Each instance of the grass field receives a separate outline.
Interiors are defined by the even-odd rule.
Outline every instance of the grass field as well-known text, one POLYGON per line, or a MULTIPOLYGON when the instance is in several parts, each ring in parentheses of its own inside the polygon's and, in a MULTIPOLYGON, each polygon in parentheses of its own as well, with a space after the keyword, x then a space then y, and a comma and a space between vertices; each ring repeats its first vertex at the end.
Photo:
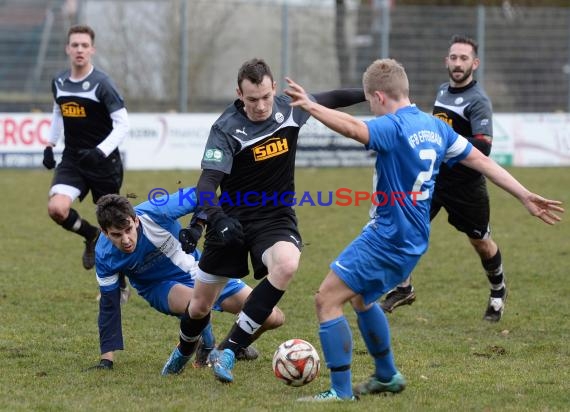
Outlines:
MULTIPOLYGON (((297 404, 296 399, 328 388, 328 372, 325 366, 316 381, 302 388, 289 388, 274 378, 271 369, 271 355, 280 342, 293 337, 308 339, 320 350, 312 297, 332 260, 359 231, 366 220, 368 205, 345 207, 298 207, 299 225, 306 245, 298 274, 280 304, 287 317, 286 325, 263 336, 256 344, 262 355, 257 361, 236 365, 234 385, 221 385, 213 379, 209 370, 186 369, 180 376, 162 378, 159 372, 177 341, 178 321, 151 310, 141 298, 134 295, 122 311, 126 350, 117 354, 113 372, 81 372, 98 361, 96 282, 93 271, 86 271, 81 267, 82 239, 57 227, 47 216, 46 201, 51 172, 0 170, 2 201, 0 279, 0 410, 72 411, 83 410, 150 411, 203 410, 211 411, 370 410, 439 411, 541 411, 570 410, 570 285, 568 281, 570 249, 570 215, 558 226, 552 228, 529 216, 518 202, 491 185, 493 236, 501 247, 510 293, 503 321, 494 325, 481 321, 488 297, 488 285, 478 260, 463 236, 447 224, 444 213, 434 221, 430 248, 414 272, 418 301, 389 315, 396 363, 408 381, 408 389, 396 396, 363 398, 359 403, 317 404, 297 404)), ((297 191, 330 191, 344 186, 355 190, 370 190, 371 169, 301 169, 297 171, 297 191)), ((150 188, 163 187, 171 191, 196 183, 197 171, 127 172, 122 191, 139 195, 135 202, 144 201, 150 188)), ((512 173, 533 190, 568 203, 569 169, 531 169, 512 169, 512 173)), ((364 380, 372 371, 371 362, 356 328, 354 316, 347 310, 355 338, 353 371, 354 381, 364 380)), ((217 338, 222 338, 233 320, 229 314, 215 314, 214 327, 217 338)), ((89 201, 76 207, 93 222, 93 206, 89 201)))

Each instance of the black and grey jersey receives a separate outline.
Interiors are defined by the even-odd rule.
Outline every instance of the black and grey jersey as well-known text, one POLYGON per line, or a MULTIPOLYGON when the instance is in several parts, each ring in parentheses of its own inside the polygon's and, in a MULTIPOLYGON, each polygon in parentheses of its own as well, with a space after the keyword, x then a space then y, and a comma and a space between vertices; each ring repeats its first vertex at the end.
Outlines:
POLYGON ((111 79, 106 73, 94 68, 88 76, 80 81, 74 81, 70 79, 71 71, 68 69, 58 74, 52 81, 52 92, 56 103, 60 109, 63 119, 65 142, 65 152, 74 153, 82 149, 92 149, 100 143, 111 133, 113 126, 110 114, 125 107, 123 99, 111 79))
MULTIPOLYGON (((492 138, 493 134, 492 115, 492 103, 482 88, 475 80, 466 86, 458 88, 451 87, 448 82, 442 84, 439 88, 434 105, 433 114, 450 125, 455 131, 472 142, 473 135, 483 134, 492 138)), ((438 185, 462 183, 462 181, 480 179, 482 174, 460 164, 455 165, 452 169, 443 164, 440 169, 440 173, 437 179, 438 185)))
POLYGON ((223 171, 225 175, 220 185, 220 205, 224 211, 244 221, 273 216, 280 213, 294 213, 290 205, 295 190, 294 181, 295 158, 300 128, 304 125, 310 116, 307 112, 299 108, 292 108, 289 104, 291 99, 285 95, 277 95, 274 100, 272 116, 265 121, 255 122, 248 119, 243 109, 243 103, 238 99, 225 110, 212 126, 201 164, 202 168, 223 171))

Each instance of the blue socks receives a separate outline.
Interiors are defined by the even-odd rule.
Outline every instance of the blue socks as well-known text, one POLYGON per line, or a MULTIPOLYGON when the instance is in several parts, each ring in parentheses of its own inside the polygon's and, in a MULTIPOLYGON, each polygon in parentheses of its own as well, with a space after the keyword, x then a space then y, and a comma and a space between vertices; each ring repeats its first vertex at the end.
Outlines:
MULTIPOLYGON (((319 334, 326 363, 331 373, 331 385, 340 398, 349 398, 353 395, 351 368, 353 345, 352 334, 347 319, 343 316, 320 324, 319 334)), ((375 362, 375 375, 378 380, 385 383, 389 382, 397 372, 390 344, 390 332, 387 318, 378 304, 374 304, 370 309, 364 312, 357 312, 358 325, 368 350, 375 362)))
POLYGON ((339 397, 344 398, 349 398, 353 396, 352 387, 351 365, 353 345, 352 334, 348 322, 344 316, 340 317, 320 324, 319 334, 323 351, 327 366, 330 370, 331 374, 331 385, 339 397))
POLYGON ((375 362, 375 375, 379 381, 386 383, 390 381, 397 372, 392 351, 390 345, 390 332, 388 322, 386 316, 378 304, 374 304, 370 309, 364 312, 357 312, 357 319, 359 328, 368 350, 375 362))

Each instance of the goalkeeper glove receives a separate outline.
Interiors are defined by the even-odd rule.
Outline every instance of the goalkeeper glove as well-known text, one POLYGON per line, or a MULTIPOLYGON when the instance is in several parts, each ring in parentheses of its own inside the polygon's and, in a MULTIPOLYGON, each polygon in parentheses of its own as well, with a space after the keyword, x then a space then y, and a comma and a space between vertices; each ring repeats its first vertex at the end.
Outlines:
POLYGON ((43 160, 42 162, 45 167, 49 170, 53 169, 56 165, 56 163, 54 157, 53 150, 52 146, 46 146, 43 153, 43 160))

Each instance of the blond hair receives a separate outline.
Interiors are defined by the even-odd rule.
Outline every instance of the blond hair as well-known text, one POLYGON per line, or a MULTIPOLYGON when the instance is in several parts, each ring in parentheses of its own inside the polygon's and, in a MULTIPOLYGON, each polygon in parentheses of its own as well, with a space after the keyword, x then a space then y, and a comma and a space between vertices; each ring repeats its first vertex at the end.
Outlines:
POLYGON ((400 63, 393 59, 377 59, 367 69, 363 75, 363 87, 366 94, 371 95, 376 91, 381 91, 385 93, 391 98, 395 100, 409 97, 409 82, 404 67, 400 63))

